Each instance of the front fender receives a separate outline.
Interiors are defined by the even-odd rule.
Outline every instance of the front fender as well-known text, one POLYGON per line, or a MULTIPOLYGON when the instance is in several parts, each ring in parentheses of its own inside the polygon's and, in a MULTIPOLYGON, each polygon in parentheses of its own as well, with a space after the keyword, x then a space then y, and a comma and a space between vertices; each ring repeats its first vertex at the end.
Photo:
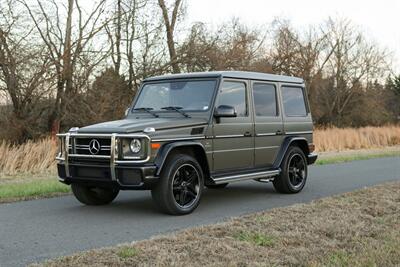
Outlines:
POLYGON ((205 149, 203 144, 197 141, 177 141, 179 142, 174 142, 165 144, 160 148, 154 161, 155 164, 157 168, 156 173, 157 176, 160 175, 162 169, 165 163, 168 156, 174 149, 179 148, 189 147, 193 147, 200 150, 203 154, 202 157, 206 157, 205 149))

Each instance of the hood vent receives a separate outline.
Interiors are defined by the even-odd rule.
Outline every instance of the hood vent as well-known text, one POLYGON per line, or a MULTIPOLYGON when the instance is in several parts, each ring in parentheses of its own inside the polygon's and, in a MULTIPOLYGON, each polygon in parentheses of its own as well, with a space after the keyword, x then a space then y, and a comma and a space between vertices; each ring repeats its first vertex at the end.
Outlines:
POLYGON ((191 133, 191 135, 198 135, 203 133, 204 129, 204 127, 199 127, 195 128, 192 128, 191 133))

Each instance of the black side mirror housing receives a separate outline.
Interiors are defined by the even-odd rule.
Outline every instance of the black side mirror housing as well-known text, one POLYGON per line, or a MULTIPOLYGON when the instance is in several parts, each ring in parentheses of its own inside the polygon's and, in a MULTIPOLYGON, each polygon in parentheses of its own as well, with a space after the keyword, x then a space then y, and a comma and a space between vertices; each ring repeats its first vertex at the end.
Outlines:
POLYGON ((214 116, 218 120, 223 117, 237 117, 237 114, 234 107, 227 105, 220 105, 215 109, 214 116))

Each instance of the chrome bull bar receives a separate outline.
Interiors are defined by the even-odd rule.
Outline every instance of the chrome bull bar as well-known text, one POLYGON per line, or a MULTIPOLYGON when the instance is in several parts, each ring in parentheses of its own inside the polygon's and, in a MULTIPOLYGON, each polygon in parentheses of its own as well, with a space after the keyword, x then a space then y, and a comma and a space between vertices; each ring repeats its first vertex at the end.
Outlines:
POLYGON ((64 145, 62 145, 62 149, 56 158, 56 160, 65 162, 64 163, 66 177, 71 177, 69 167, 69 162, 70 158, 80 158, 103 159, 110 159, 110 172, 112 181, 117 181, 116 172, 116 167, 119 164, 131 164, 144 163, 149 161, 151 153, 151 140, 149 136, 144 134, 120 134, 116 133, 108 134, 103 134, 67 133, 62 134, 57 134, 57 137, 64 138, 64 145), (110 138, 111 142, 110 147, 110 155, 93 155, 79 154, 69 153, 69 148, 71 143, 71 139, 76 137, 99 138, 110 138), (118 158, 118 141, 123 138, 131 138, 146 139, 147 146, 146 157, 143 159, 134 159, 130 158, 126 160, 118 158))

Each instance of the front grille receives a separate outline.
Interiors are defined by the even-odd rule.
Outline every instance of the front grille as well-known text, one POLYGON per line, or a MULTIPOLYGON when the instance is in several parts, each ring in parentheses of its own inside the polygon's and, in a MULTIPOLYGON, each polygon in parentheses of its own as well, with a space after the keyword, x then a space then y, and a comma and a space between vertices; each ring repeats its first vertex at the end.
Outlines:
POLYGON ((70 147, 70 154, 87 155, 89 155, 110 156, 111 143, 111 139, 109 138, 100 138, 84 137, 86 138, 78 137, 80 138, 74 137, 76 138, 72 138, 70 147), (99 149, 98 152, 92 148, 92 153, 89 147, 93 144, 91 143, 93 140, 97 141, 99 145, 99 149))

